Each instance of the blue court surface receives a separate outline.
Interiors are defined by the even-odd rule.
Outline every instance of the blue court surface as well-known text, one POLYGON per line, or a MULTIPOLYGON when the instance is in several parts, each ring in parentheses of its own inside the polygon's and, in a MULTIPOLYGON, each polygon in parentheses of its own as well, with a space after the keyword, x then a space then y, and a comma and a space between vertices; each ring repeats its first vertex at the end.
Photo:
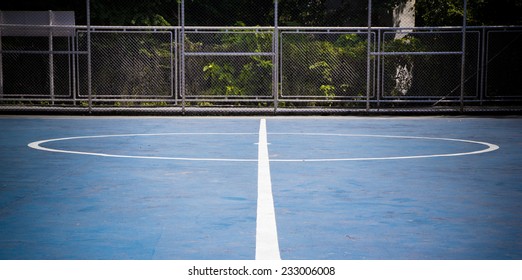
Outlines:
POLYGON ((321 260, 386 259, 522 259, 522 118, 400 117, 385 118, 345 117, 193 117, 70 117, 0 116, 0 259, 166 259, 170 260, 259 259, 321 260))

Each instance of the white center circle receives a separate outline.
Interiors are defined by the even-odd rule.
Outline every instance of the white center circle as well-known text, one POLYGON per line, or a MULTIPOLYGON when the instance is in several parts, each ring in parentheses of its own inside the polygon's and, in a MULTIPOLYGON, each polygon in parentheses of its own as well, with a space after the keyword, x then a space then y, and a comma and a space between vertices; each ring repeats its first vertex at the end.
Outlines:
MULTIPOLYGON (((359 161, 382 160, 394 160, 443 157, 452 157, 470 155, 491 152, 500 149, 498 145, 485 142, 461 139, 432 137, 410 136, 358 134, 309 133, 268 133, 268 135, 308 136, 331 137, 353 137, 394 139, 425 140, 454 142, 479 145, 483 147, 483 149, 461 152, 443 153, 416 155, 411 155, 360 157, 320 158, 269 159, 273 162, 320 162, 343 161, 359 161)), ((121 158, 168 160, 203 161, 253 162, 257 162, 258 158, 235 158, 201 157, 182 157, 162 156, 120 154, 93 152, 45 147, 44 144, 54 142, 87 139, 113 138, 120 137, 138 137, 185 136, 189 135, 196 136, 211 136, 209 135, 226 136, 257 135, 257 133, 155 133, 153 134, 123 134, 107 135, 81 136, 51 139, 36 141, 28 144, 28 146, 34 149, 50 152, 108 157, 121 158)))

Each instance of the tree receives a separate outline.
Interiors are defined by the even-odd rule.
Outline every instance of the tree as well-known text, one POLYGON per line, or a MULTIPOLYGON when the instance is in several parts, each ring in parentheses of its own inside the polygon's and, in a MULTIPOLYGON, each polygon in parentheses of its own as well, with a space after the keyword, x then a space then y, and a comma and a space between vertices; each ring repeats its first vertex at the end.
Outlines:
POLYGON ((110 25, 165 26, 177 25, 178 21, 177 11, 178 7, 177 0, 150 0, 146 1, 136 0, 97 0, 91 2, 91 13, 92 23, 98 25, 110 25))
POLYGON ((279 6, 279 20, 281 25, 294 26, 319 26, 323 24, 325 16, 325 0, 310 0, 306 1, 296 0, 281 0, 279 6))
POLYGON ((273 0, 229 0, 225 1, 207 0, 185 0, 185 21, 186 25, 205 26, 224 26, 243 25, 254 26, 258 25, 263 26, 269 26, 273 24, 273 0))
MULTIPOLYGON (((138 0, 91 0, 91 24, 96 25, 176 25, 178 21, 177 14, 177 0, 150 0, 146 1, 138 0)), ((25 0, 23 1, 2 1, 0 4, 0 10, 18 10, 35 11, 58 10, 64 10, 75 11, 76 20, 77 24, 86 24, 86 0, 48 0, 44 1, 38 0, 25 0)))
MULTIPOLYGON (((279 25, 294 26, 366 26, 367 21, 368 0, 279 0, 279 25)), ((226 25, 271 26, 274 20, 274 4, 272 0, 185 0, 186 12, 186 24, 204 26, 226 25)), ((91 24, 96 25, 178 25, 178 5, 181 0, 91 0, 91 24)), ((467 21, 469 25, 522 25, 522 0, 468 0, 468 6, 467 21)), ((457 26, 462 24, 463 8, 463 0, 416 0, 416 26, 445 26, 452 25, 457 26)), ((86 24, 86 0, 25 0, 23 1, 0 1, 0 10, 74 10, 78 24, 86 24)), ((372 20, 374 26, 386 26, 390 19, 393 8, 408 0, 372 0, 372 20)))
MULTIPOLYGON (((367 12, 368 14, 368 0, 309 0, 305 1, 299 0, 280 0, 280 19, 281 25, 310 26, 366 26, 368 21, 367 12)), ((398 0, 376 1, 374 0, 372 5, 373 9, 372 18, 375 26, 382 25, 386 25, 385 23, 390 21, 392 11, 398 4, 408 0, 398 0)))
MULTIPOLYGON (((468 0, 467 21, 468 25, 518 25, 522 24, 522 0, 468 0)), ((462 24, 463 10, 463 0, 416 0, 416 26, 450 26, 448 25, 458 26, 462 24)))

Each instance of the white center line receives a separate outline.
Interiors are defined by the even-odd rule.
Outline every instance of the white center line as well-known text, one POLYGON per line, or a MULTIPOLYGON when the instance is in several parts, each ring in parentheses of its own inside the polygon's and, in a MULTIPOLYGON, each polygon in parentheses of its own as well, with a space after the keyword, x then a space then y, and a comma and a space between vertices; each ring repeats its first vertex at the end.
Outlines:
POLYGON ((277 231, 275 212, 272 191, 269 160, 266 126, 266 120, 261 118, 259 132, 258 157, 258 189, 257 212, 256 239, 256 260, 281 260, 280 256, 277 231))

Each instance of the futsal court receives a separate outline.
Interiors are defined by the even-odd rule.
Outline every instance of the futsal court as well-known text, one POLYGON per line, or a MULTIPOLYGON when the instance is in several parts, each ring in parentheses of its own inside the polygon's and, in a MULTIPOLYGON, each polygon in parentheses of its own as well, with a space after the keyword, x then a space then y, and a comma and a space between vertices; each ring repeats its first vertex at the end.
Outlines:
POLYGON ((458 117, 117 117, 68 117, 0 116, 0 259, 93 259, 242 260, 265 259, 301 260, 420 259, 522 259, 522 122, 520 118, 458 117))

